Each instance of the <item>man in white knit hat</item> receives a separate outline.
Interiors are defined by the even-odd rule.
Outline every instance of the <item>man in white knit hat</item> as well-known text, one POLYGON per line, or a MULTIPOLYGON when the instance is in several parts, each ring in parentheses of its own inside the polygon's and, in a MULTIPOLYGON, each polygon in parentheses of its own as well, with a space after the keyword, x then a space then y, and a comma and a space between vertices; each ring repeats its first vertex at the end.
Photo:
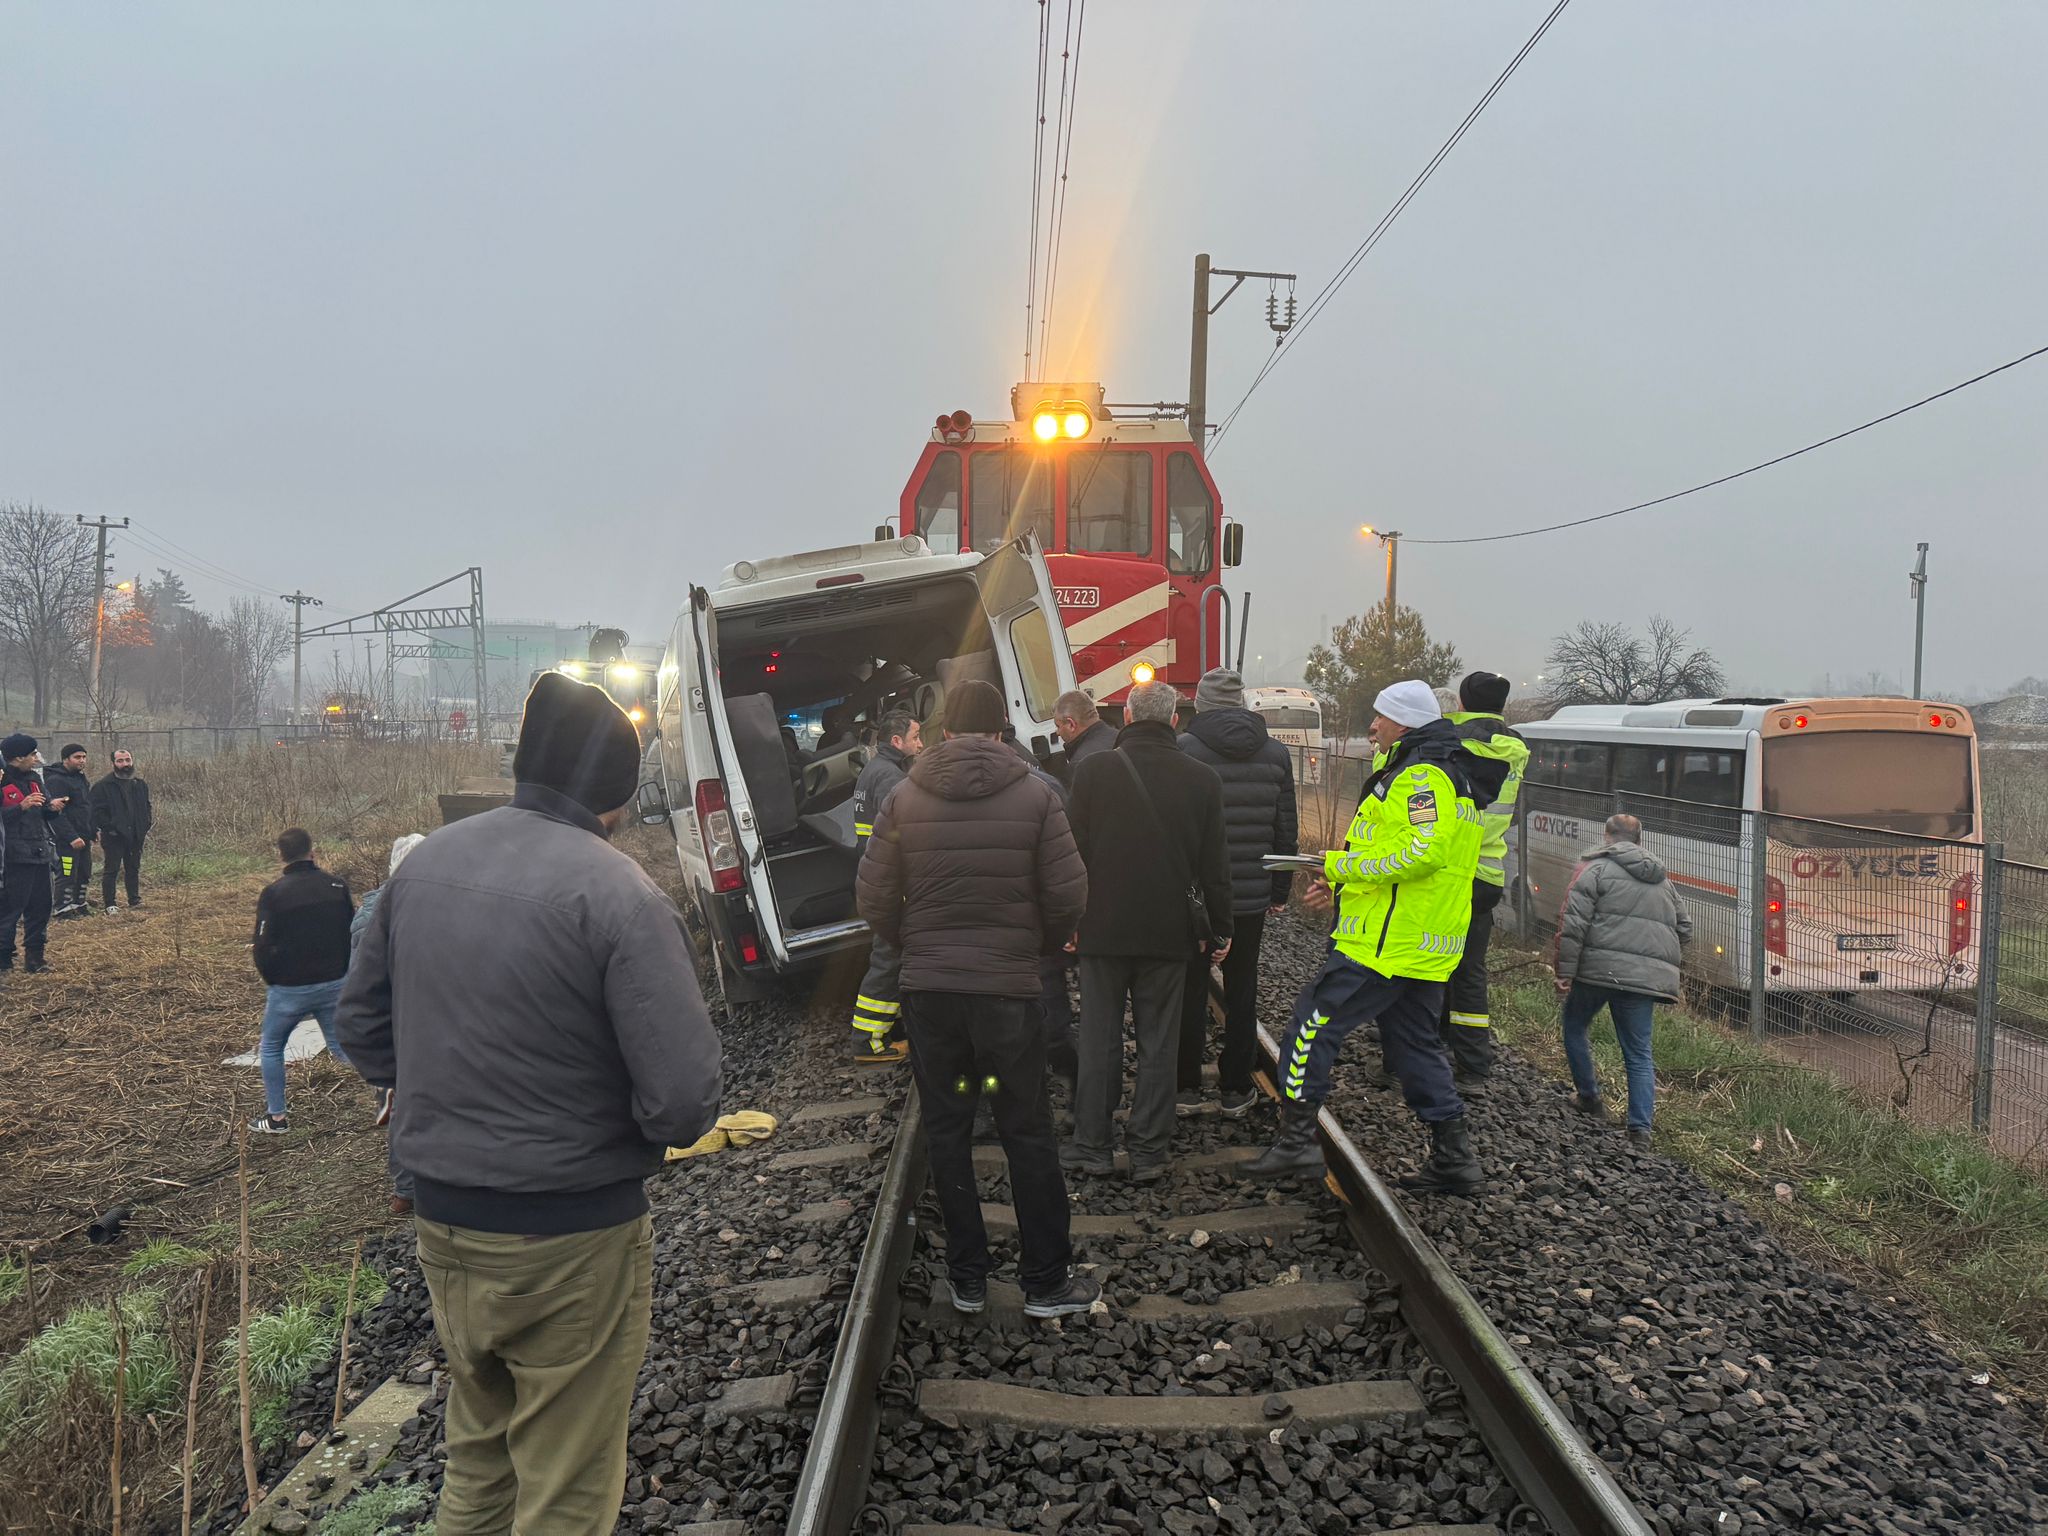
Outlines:
POLYGON ((1245 1168, 1253 1177, 1323 1176, 1323 1159, 1314 1132, 1341 1043, 1360 1023, 1377 1019, 1386 1062, 1431 1138, 1431 1155, 1417 1174, 1399 1180, 1403 1188, 1419 1192, 1471 1193, 1481 1176, 1470 1146, 1464 1108, 1437 1033, 1446 979, 1459 963, 1469 922, 1482 830, 1458 735, 1443 716, 1429 684, 1411 679, 1387 687, 1376 698, 1370 738, 1385 757, 1368 779, 1344 847, 1325 854, 1324 875, 1307 893, 1311 906, 1338 905, 1326 964, 1299 996, 1280 1064, 1281 1128, 1274 1146, 1245 1168))

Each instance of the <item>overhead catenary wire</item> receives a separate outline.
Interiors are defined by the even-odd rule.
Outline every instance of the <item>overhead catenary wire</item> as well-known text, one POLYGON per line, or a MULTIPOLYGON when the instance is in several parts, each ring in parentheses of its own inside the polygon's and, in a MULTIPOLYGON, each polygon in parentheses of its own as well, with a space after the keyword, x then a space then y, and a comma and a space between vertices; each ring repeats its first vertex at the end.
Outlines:
POLYGON ((131 526, 123 531, 150 553, 205 580, 260 595, 270 595, 274 589, 198 555, 159 531, 131 520, 131 526))
POLYGON ((2007 371, 2048 354, 2048 345, 2043 346, 1874 418, 1779 455, 1674 492, 1598 514, 1504 533, 1447 538, 1404 537, 1403 542, 1412 545, 1454 545, 1497 542, 1536 536, 1597 523, 1661 506, 1751 476, 1897 419, 2007 371))
POLYGON ((1060 113, 1055 122, 1054 149, 1054 179, 1046 272, 1046 291, 1041 313, 1040 363, 1049 363, 1050 329, 1054 312, 1075 122, 1078 111, 1079 78, 1085 23, 1086 0, 1080 0, 1077 14, 1072 0, 1068 3, 1068 20, 1071 26, 1071 40, 1063 47, 1060 113), (1071 94, 1068 81, 1069 59, 1071 63, 1071 94))
POLYGON ((1300 320, 1267 357, 1243 395, 1222 421, 1207 449, 1212 455, 1253 395, 1283 357, 1291 353, 1312 324, 1443 163, 1567 7, 1571 0, 1559 0, 1454 130, 1340 268, 1309 303, 1300 320))
POLYGON ((1024 323, 1025 378, 1030 378, 1033 342, 1034 310, 1038 286, 1037 261, 1039 246, 1041 199, 1044 157, 1045 114, 1048 74, 1050 0, 1039 0, 1039 28, 1034 119, 1033 169, 1027 262, 1027 290, 1024 323))

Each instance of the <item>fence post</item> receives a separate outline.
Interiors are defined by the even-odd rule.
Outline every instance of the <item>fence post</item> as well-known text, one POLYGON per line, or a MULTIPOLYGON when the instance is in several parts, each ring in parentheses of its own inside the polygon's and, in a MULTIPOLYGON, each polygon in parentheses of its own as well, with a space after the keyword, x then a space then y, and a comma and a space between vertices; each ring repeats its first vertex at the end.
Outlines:
POLYGON ((2003 842, 1985 844, 1976 915, 1979 929, 1976 1013, 1976 1050, 1972 1110, 1972 1129, 1987 1135, 1991 1128, 1996 1048, 1999 960, 1999 936, 2001 923, 2004 849, 2003 842))
POLYGON ((1766 817, 1760 810, 1747 813, 1751 834, 1749 879, 1750 903, 1749 959, 1750 1023, 1752 1036, 1761 1043, 1766 1037, 1767 951, 1766 947, 1768 860, 1768 831, 1766 817))

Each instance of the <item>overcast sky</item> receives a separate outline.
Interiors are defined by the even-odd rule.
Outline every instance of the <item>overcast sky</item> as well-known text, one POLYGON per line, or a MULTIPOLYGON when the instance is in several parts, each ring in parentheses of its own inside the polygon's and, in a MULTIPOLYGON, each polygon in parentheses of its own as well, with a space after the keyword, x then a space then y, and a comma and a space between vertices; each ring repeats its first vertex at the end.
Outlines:
MULTIPOLYGON (((686 587, 734 559, 850 540, 890 513, 938 409, 999 413, 1021 369, 1037 7, 1029 0, 907 4, 267 4, 86 7, 23 2, 0 8, 0 498, 119 518, 267 595, 303 585, 340 617, 480 562, 493 612, 665 633, 686 587)), ((1261 389, 1213 460, 1227 508, 1246 524, 1253 653, 1277 660, 1379 596, 1380 566, 1358 523, 1453 537, 1584 515, 1671 491, 1839 430, 2048 342, 2046 8, 2033 4, 1577 0, 1399 223, 1261 389)), ((1887 427, 1735 486, 1588 530, 1505 544, 1405 550, 1400 593, 1473 664, 1533 676, 1551 634, 1579 620, 1670 616, 1719 653, 1740 687, 1796 689, 1910 668, 1913 542, 1930 539, 1929 685, 1959 693, 2046 671, 2048 358, 1887 427)), ((1191 258, 1298 271, 1304 301, 1334 272, 1543 16, 1547 3, 1094 3, 1087 18, 1053 361, 1123 400, 1184 397, 1191 258)), ((1261 292, 1248 287, 1216 318, 1210 393, 1227 410, 1270 348, 1261 292)), ((117 543, 123 569, 172 563, 133 540, 117 543)), ((209 604, 241 590, 182 565, 209 604)))

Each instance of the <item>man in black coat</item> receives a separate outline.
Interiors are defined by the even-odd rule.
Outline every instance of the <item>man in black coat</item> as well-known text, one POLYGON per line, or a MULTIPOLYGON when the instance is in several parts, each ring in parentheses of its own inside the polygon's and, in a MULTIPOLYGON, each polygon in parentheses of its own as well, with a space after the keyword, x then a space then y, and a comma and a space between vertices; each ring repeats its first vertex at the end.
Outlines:
POLYGON ((44 950, 52 898, 53 841, 51 824, 62 811, 53 809, 42 778, 40 753, 36 738, 17 732, 0 741, 0 827, 4 827, 5 867, 0 876, 0 972, 14 967, 14 941, 17 928, 22 931, 26 973, 45 971, 44 950))
MULTIPOLYGON (((1226 1016, 1218 1071, 1222 1113, 1236 1117, 1257 1102, 1251 1076, 1256 1054, 1258 966, 1263 929, 1268 914, 1283 911, 1293 877, 1287 872, 1268 872, 1260 862, 1268 854, 1297 852, 1297 815, 1292 758, 1284 745, 1271 738, 1264 719, 1245 706, 1242 680, 1236 671, 1217 667, 1200 678, 1195 697, 1197 713, 1177 742, 1181 751, 1214 771, 1222 783, 1224 825, 1230 865, 1233 923, 1227 957, 1222 963, 1226 1016)), ((1184 989, 1179 1042, 1177 1110, 1191 1114, 1201 1103, 1200 1067, 1207 1034, 1209 956, 1192 959, 1184 989)))
POLYGON ((74 742, 62 748, 58 767, 44 771, 45 788, 53 803, 60 797, 66 802, 52 823, 56 891, 54 917, 61 919, 81 917, 87 915, 87 893, 91 872, 91 852, 95 829, 91 812, 91 788, 85 770, 89 759, 86 748, 74 742))
POLYGON ((110 916, 117 910, 115 900, 117 872, 124 876, 129 909, 139 908, 139 871, 144 842, 153 822, 149 785, 136 774, 132 753, 117 749, 112 755, 112 771, 92 785, 91 812, 105 858, 102 874, 103 909, 110 916))
POLYGON ((1182 994, 1190 964, 1204 945, 1218 962, 1228 954, 1233 919, 1229 862, 1224 833, 1222 785, 1214 772, 1179 751, 1172 725, 1178 695, 1171 686, 1157 682, 1132 688, 1115 750, 1086 759, 1077 771, 1070 813, 1074 834, 1089 874, 1088 904, 1077 935, 1082 994, 1080 1062, 1074 1097, 1074 1140, 1061 1153, 1065 1167, 1102 1176, 1113 1171, 1112 1120, 1122 1089, 1122 1020, 1129 999, 1137 1043, 1137 1073, 1126 1137, 1133 1180, 1148 1182, 1166 1175, 1174 1121, 1174 1086, 1182 994), (1201 892, 1209 931, 1198 932, 1190 891, 1201 892))

